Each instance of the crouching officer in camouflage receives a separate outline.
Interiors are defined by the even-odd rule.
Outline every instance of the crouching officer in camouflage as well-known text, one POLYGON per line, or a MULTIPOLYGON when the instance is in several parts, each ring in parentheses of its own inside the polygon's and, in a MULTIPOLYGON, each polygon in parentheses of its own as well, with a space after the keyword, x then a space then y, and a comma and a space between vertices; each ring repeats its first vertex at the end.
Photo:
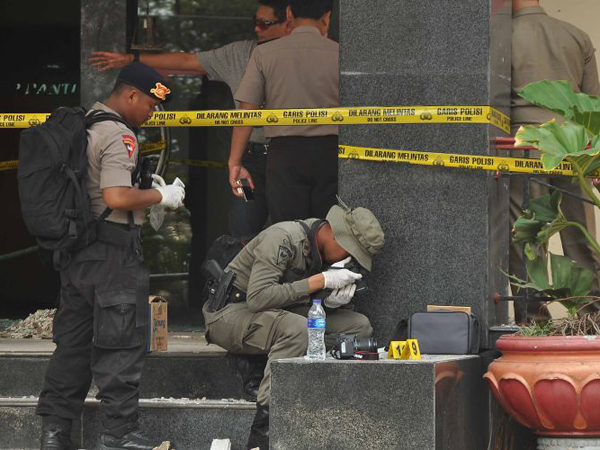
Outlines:
POLYGON ((103 428, 96 448, 100 450, 119 449, 150 450, 161 443, 145 438, 138 429, 137 419, 139 388, 146 350, 149 273, 143 262, 140 227, 145 219, 145 207, 157 204, 173 209, 182 205, 185 193, 183 187, 165 184, 157 178, 156 188, 139 189, 134 176, 139 148, 133 129, 145 122, 170 92, 161 76, 154 70, 140 63, 134 63, 122 69, 114 89, 105 103, 96 103, 92 108, 116 115, 118 119, 94 123, 88 130, 88 163, 87 186, 94 216, 106 218, 98 221, 98 238, 94 243, 71 255, 70 263, 61 272, 60 304, 54 321, 54 337, 56 349, 49 363, 37 410, 42 417, 41 450, 71 450, 71 422, 79 417, 93 377, 98 389, 103 428))
MULTIPOLYGON (((307 321, 306 316, 310 307, 310 295, 325 288, 334 290, 324 301, 327 311, 326 346, 333 347, 338 334, 351 334, 370 338, 373 330, 367 317, 354 311, 348 306, 354 294, 354 282, 363 275, 346 269, 332 269, 323 271, 323 263, 332 264, 352 257, 367 271, 371 270, 372 260, 384 244, 384 233, 372 212, 364 208, 351 209, 335 205, 331 208, 325 220, 313 219, 291 222, 282 222, 269 227, 248 243, 226 268, 215 290, 216 296, 209 299, 203 310, 207 327, 207 339, 233 353, 254 355, 267 354, 269 361, 306 355, 308 342, 307 321), (226 292, 226 302, 218 298, 220 292, 226 292)), ((256 416, 253 422, 247 448, 269 449, 268 428, 271 366, 267 364, 258 394, 256 416)))

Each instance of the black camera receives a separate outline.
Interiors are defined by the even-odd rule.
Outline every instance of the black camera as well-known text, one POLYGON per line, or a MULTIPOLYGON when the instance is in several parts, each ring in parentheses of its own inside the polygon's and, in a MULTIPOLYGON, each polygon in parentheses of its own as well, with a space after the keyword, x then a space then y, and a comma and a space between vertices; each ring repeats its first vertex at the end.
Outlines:
POLYGON ((355 295, 363 292, 367 290, 367 284, 365 280, 365 275, 366 277, 367 271, 353 258, 343 268, 351 271, 355 273, 362 274, 363 276, 362 278, 356 281, 356 288, 355 295))
POLYGON ((338 336, 336 344, 331 351, 332 356, 337 359, 377 360, 379 359, 377 343, 376 338, 359 338, 354 335, 345 335, 343 334, 338 336))

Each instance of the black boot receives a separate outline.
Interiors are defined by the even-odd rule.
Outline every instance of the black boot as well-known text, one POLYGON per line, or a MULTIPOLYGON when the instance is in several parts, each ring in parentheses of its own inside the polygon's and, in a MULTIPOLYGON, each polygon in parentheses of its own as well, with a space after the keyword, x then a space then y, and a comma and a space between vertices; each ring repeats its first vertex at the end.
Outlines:
POLYGON ((247 400, 255 402, 257 401, 258 392, 260 384, 264 375, 264 371, 267 363, 267 355, 251 355, 229 354, 230 362, 233 367, 240 374, 242 381, 243 392, 247 400))
POLYGON ((156 447, 160 446, 162 442, 153 441, 144 436, 140 431, 132 431, 118 438, 106 433, 101 434, 96 447, 96 450, 152 450, 156 447))
POLYGON ((269 405, 264 406, 257 404, 257 411, 252 426, 247 446, 247 450, 249 450, 257 448, 261 450, 269 450, 269 405))
POLYGON ((62 425, 44 421, 42 427, 41 450, 71 450, 72 446, 71 439, 71 425, 62 425))

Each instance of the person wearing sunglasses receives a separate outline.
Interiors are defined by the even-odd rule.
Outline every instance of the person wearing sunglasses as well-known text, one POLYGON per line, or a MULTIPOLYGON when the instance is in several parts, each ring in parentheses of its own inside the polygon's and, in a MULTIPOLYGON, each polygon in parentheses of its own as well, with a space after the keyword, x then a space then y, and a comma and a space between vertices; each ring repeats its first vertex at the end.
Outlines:
MULTIPOLYGON (((252 21, 257 39, 237 41, 216 49, 194 53, 119 53, 100 51, 92 53, 88 61, 100 71, 119 69, 136 60, 140 61, 156 69, 167 71, 186 71, 208 76, 209 80, 225 82, 230 88, 232 93, 236 91, 243 77, 252 53, 258 45, 286 36, 289 32, 289 24, 286 14, 287 0, 258 0, 258 7, 252 21)), ((266 157, 268 142, 261 127, 253 131, 242 157, 242 166, 237 173, 237 179, 252 179, 254 201, 247 202, 236 196, 228 215, 229 219, 229 233, 235 237, 252 236, 257 234, 263 229, 268 217, 265 189, 266 157)))
MULTIPOLYGON (((287 16, 292 28, 290 35, 260 46, 254 51, 245 75, 234 97, 240 104, 240 108, 254 110, 262 106, 268 110, 276 110, 298 108, 339 108, 339 44, 327 37, 333 5, 333 0, 289 0, 287 16)), ((264 128, 266 136, 271 139, 267 159, 267 203, 272 223, 314 217, 323 218, 335 203, 338 186, 338 127, 334 125, 296 125, 292 126, 270 126, 264 128)), ((229 162, 231 187, 236 196, 237 180, 244 177, 242 156, 253 131, 252 127, 236 127, 233 132, 229 162)))

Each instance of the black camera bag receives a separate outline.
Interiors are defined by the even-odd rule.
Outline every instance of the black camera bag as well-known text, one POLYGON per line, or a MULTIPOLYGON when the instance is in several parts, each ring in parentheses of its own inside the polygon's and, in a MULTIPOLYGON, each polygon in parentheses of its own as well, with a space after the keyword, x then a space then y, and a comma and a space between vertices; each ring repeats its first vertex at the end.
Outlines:
POLYGON ((413 314, 408 322, 408 338, 418 340, 420 350, 422 354, 477 354, 479 350, 479 325, 477 319, 474 315, 458 311, 434 311, 430 312, 418 312, 413 314))

